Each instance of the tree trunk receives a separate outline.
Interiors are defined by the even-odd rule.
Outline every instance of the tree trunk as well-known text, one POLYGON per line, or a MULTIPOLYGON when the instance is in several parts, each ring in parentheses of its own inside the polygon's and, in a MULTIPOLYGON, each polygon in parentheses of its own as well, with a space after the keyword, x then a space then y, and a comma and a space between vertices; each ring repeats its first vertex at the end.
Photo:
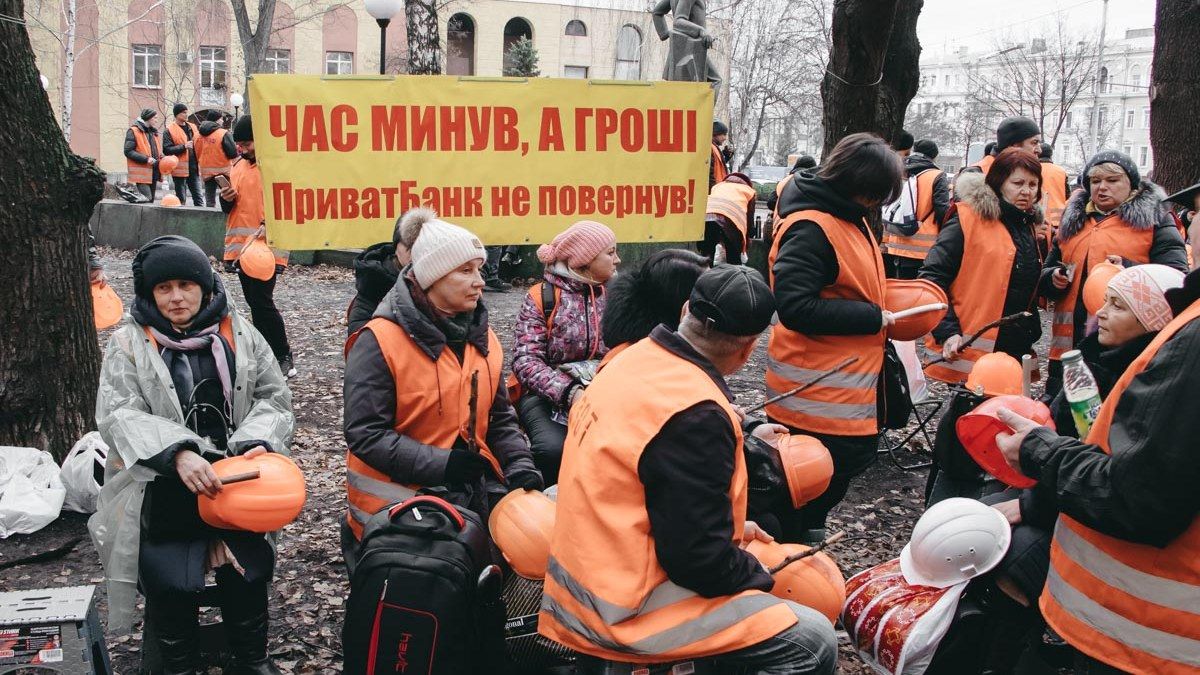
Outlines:
POLYGON ((250 114, 250 99, 248 89, 250 76, 255 73, 262 72, 266 54, 272 31, 273 20, 277 0, 259 0, 257 21, 256 25, 252 27, 245 0, 230 0, 240 41, 242 45, 244 66, 244 106, 241 114, 250 114))
POLYGON ((880 135, 889 142, 893 141, 903 128, 908 104, 917 93, 919 81, 919 60, 921 49, 916 30, 918 17, 925 0, 899 0, 884 63, 883 79, 880 83, 876 122, 880 135))
POLYGON ((1197 47, 1200 43, 1200 4, 1193 0, 1157 0, 1151 94, 1151 139, 1154 158, 1154 180, 1170 193, 1191 185, 1196 180, 1197 152, 1200 148, 1200 125, 1196 124, 1197 112, 1200 108, 1200 70, 1196 66, 1197 47))
POLYGON ((885 56, 900 0, 834 0, 832 26, 832 47, 828 64, 821 86, 823 104, 824 154, 828 154, 842 137, 857 132, 881 132, 877 121, 879 92, 885 56))
POLYGON ((408 74, 437 75, 442 73, 442 58, 437 16, 436 0, 405 0, 406 26, 409 56, 408 74))
MULTIPOLYGON (((0 127, 0 191, 6 202, 0 213, 0 232, 15 260, 0 267, 0 324, 6 329, 0 333, 0 445, 29 446, 49 451, 61 459, 76 440, 92 428, 100 359, 87 276, 86 223, 102 192, 103 174, 91 161, 72 155, 55 120, 49 101, 41 86, 28 36, 22 24, 0 21, 0 43, 10 46, 0 63, 0 106, 10 114, 10 123, 0 127)), ((0 14, 23 17, 23 0, 0 0, 0 14)))
POLYGON ((754 140, 744 156, 742 161, 738 166, 738 171, 744 171, 749 164, 760 143, 762 132, 766 119, 765 111, 768 103, 765 93, 758 114, 755 130, 754 140))

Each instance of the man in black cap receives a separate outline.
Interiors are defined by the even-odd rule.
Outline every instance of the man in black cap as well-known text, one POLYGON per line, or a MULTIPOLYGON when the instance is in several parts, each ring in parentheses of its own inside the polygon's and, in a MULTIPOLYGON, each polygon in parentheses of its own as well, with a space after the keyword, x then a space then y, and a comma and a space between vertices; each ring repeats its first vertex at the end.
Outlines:
POLYGON ((728 141, 729 128, 723 123, 714 119, 713 124, 709 189, 715 184, 724 180, 728 173, 728 164, 734 153, 734 148, 728 141))
POLYGON ((154 122, 158 114, 154 109, 147 108, 142 110, 137 120, 132 123, 126 133, 123 150, 127 161, 128 182, 135 186, 146 202, 154 203, 157 184, 160 179, 157 163, 162 154, 154 122))
MULTIPOLYGON (((720 265, 698 277, 677 332, 662 325, 601 369, 572 411, 558 491, 558 525, 551 549, 551 565, 541 617, 541 633, 580 651, 580 672, 609 672, 604 661, 619 661, 625 652, 647 658, 666 651, 683 660, 699 655, 713 660, 721 670, 832 674, 837 662, 836 638, 829 621, 812 609, 766 595, 774 580, 742 544, 771 538, 755 524, 745 520, 747 484, 740 416, 724 378, 745 366, 776 310, 771 290, 758 272, 743 266, 720 265), (592 615, 563 619, 578 610, 559 604, 566 594, 578 599, 600 588, 610 597, 634 598, 618 630, 596 637, 590 623, 606 622, 592 615), (608 530, 605 519, 620 513, 620 532, 608 530), (621 638, 644 633, 658 633, 632 645, 621 638), (609 531, 608 541, 590 541, 597 531, 609 531), (716 636, 724 620, 739 627, 716 636), (645 557, 631 562, 622 552, 645 557), (678 641, 678 632, 693 637, 678 641)), ((761 423, 749 433, 771 444, 787 429, 779 425, 761 423)))
POLYGON ((188 121, 188 107, 182 103, 176 103, 173 108, 173 120, 162 131, 162 154, 177 156, 179 163, 172 172, 174 190, 182 205, 187 203, 187 192, 190 191, 194 206, 202 207, 205 205, 200 185, 197 153, 194 148, 194 143, 200 132, 195 124, 188 121))
POLYGON ((233 137, 241 156, 233 165, 229 178, 230 186, 220 190, 220 201, 223 212, 228 215, 223 258, 227 271, 237 271, 245 300, 251 311, 252 321, 271 346, 285 376, 291 378, 297 374, 282 317, 273 300, 273 293, 278 275, 286 268, 289 251, 273 248, 276 262, 276 273, 268 280, 249 277, 238 263, 242 253, 255 237, 266 243, 265 208, 261 175, 256 159, 251 115, 242 115, 234 125, 233 137))
MULTIPOLYGON (((1188 239, 1193 251, 1198 250, 1196 246, 1200 246, 1200 227, 1196 227, 1200 213, 1200 182, 1169 196, 1165 199, 1182 207, 1179 216, 1181 221, 1188 233, 1188 239)), ((1193 269, 1197 267, 1194 262, 1193 269)))
POLYGON ((962 171, 967 172, 980 172, 986 175, 996 155, 1010 147, 1016 147, 1038 156, 1041 150, 1041 131, 1036 122, 1027 117, 1022 116, 1006 117, 997 127, 995 143, 989 149, 985 148, 984 158, 962 171))

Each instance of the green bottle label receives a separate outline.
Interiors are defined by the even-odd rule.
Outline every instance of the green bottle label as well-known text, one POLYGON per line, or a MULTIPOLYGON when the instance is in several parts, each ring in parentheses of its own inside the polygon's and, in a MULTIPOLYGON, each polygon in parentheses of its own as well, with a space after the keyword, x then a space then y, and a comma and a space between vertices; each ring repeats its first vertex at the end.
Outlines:
POLYGON ((1081 439, 1085 439, 1100 410, 1101 404, 1101 400, 1099 396, 1093 396, 1084 400, 1069 403, 1076 429, 1081 439))

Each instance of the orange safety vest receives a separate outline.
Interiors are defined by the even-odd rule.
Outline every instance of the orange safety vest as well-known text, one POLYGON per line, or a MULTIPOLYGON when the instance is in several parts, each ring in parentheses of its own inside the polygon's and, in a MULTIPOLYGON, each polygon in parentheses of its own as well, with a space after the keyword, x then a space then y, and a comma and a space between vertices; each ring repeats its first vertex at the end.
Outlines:
MULTIPOLYGON (((128 181, 132 184, 153 184, 153 167, 148 163, 137 163, 127 157, 127 167, 128 181)), ((129 127, 134 136, 136 151, 147 157, 152 157, 152 147, 146 133, 136 124, 129 127)))
POLYGON ((888 253, 892 255, 920 260, 924 260, 937 238, 940 228, 933 206, 934 185, 943 172, 936 169, 929 169, 919 174, 916 179, 916 214, 920 223, 918 230, 910 237, 885 229, 884 239, 888 253))
POLYGON ((970 166, 981 169, 982 173, 986 176, 995 160, 995 157, 991 155, 986 155, 974 164, 970 166))
MULTIPOLYGON (((233 166, 230 176, 231 186, 238 191, 237 199, 227 218, 227 228, 224 244, 223 260, 230 262, 238 259, 243 249, 264 223, 265 210, 261 174, 257 164, 240 158, 233 166)), ((289 251, 272 247, 276 264, 287 266, 289 251)), ((259 239, 266 242, 266 237, 264 233, 259 239)))
MULTIPOLYGON (((886 335, 883 330, 869 335, 810 335, 794 331, 779 323, 772 328, 768 346, 768 365, 766 375, 767 397, 773 397, 810 381, 852 356, 859 358, 856 362, 800 393, 768 406, 766 410, 769 417, 791 427, 839 436, 868 436, 878 433, 876 390, 878 377, 882 369, 886 335)), ((822 211, 805 210, 788 215, 776 231, 769 256, 770 282, 774 290, 775 283, 773 270, 783 236, 794 223, 802 220, 815 222, 824 232, 835 252, 839 269, 835 283, 820 290, 819 297, 827 299, 845 299, 884 305, 885 280, 880 250, 872 235, 865 236, 854 223, 842 220, 822 211)))
POLYGON ((718 147, 714 143, 711 147, 712 176, 715 184, 723 181, 728 175, 728 170, 724 163, 724 159, 718 147))
POLYGON ((717 403, 728 417, 735 436, 734 474, 727 494, 732 508, 734 542, 741 542, 747 509, 748 483, 740 424, 729 400, 708 374, 648 338, 627 348, 599 374, 570 412, 557 500, 557 513, 538 626, 541 634, 576 651, 623 663, 653 663, 690 659, 730 652, 760 643, 797 623, 795 615, 782 600, 761 591, 753 590, 708 599, 670 581, 656 555, 644 488, 637 476, 641 453, 675 414, 701 402, 717 403))
MULTIPOLYGON (((500 464, 487 445, 490 412, 500 380, 503 363, 502 348, 492 329, 488 329, 488 353, 484 355, 468 342, 461 362, 451 349, 445 347, 436 361, 430 359, 402 327, 388 319, 376 317, 348 339, 345 350, 348 355, 361 332, 368 329, 374 334, 396 387, 394 430, 419 442, 440 448, 450 448, 460 439, 467 440, 469 413, 470 383, 473 372, 480 373, 476 411, 476 443, 482 456, 489 461, 497 478, 504 479, 500 464)), ((398 483, 386 474, 368 465, 348 450, 347 455, 347 522, 357 539, 361 539, 363 526, 370 516, 389 505, 414 496, 423 485, 398 483)))
MULTIPOLYGON (((188 177, 190 172, 189 153, 186 148, 182 155, 178 155, 178 164, 171 174, 174 177, 188 177)), ((181 145, 185 144, 188 140, 187 136, 183 129, 176 122, 172 122, 168 125, 167 130, 171 137, 174 144, 181 145)), ((195 143, 199 138, 199 131, 195 124, 188 122, 187 124, 192 130, 193 150, 195 149, 195 143)))
POLYGON ((217 175, 230 175, 231 160, 227 158, 222 147, 224 137, 228 130, 221 128, 206 136, 200 135, 195 138, 194 149, 197 153, 198 166, 202 180, 208 180, 213 178, 217 175))
POLYGON ((1112 214, 1084 227, 1070 239, 1058 241, 1062 263, 1076 265, 1072 282, 1061 299, 1054 302, 1050 359, 1060 360, 1064 353, 1074 348, 1083 335, 1076 336, 1074 316, 1077 303, 1080 302, 1084 280, 1092 266, 1105 261, 1107 255, 1117 255, 1138 263, 1149 263, 1155 228, 1140 230, 1134 228, 1118 215, 1112 214))
POLYGON ((1041 186, 1043 193, 1043 206, 1046 222, 1050 224, 1053 231, 1057 231, 1059 224, 1069 196, 1066 188, 1067 176, 1066 171, 1061 167, 1053 163, 1046 162, 1041 164, 1041 186))
MULTIPOLYGON (((1060 514, 1051 547, 1051 567, 1039 605, 1048 624, 1075 648, 1097 660, 1128 672, 1176 675, 1200 673, 1200 517, 1194 518, 1189 528, 1164 548, 1129 542, 1097 532, 1065 514, 1060 514)), ((1112 455, 1110 429, 1122 395, 1134 379, 1143 372, 1165 342, 1192 321, 1200 318, 1200 303, 1194 303, 1160 333, 1122 375, 1101 408, 1086 440, 1112 455)))
MULTIPOLYGON (((973 334, 989 323, 1002 317, 1012 266, 1016 253, 1016 247, 1004 224, 997 219, 985 219, 966 203, 960 201, 956 207, 964 239, 963 254, 958 273, 950 288, 948 295, 960 324, 964 338, 973 334)), ((984 355, 994 351, 999 328, 992 328, 961 353, 958 359, 928 366, 924 370, 927 376, 948 383, 960 383, 966 380, 975 362, 984 355)), ((931 335, 926 338, 926 347, 940 354, 941 346, 931 335)))
POLYGON ((706 213, 724 216, 732 222, 742 235, 742 251, 732 252, 740 254, 746 252, 748 247, 748 213, 757 198, 757 194, 754 188, 739 183, 725 182, 718 182, 711 189, 707 202, 706 213))

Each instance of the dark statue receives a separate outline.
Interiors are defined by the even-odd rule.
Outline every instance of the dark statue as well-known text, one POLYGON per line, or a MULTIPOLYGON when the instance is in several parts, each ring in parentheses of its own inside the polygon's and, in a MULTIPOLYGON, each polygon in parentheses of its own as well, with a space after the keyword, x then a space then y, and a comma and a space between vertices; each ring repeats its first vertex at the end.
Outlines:
POLYGON ((706 28, 706 0, 659 0, 648 9, 653 15, 653 23, 660 40, 670 40, 664 75, 664 79, 670 81, 709 82, 715 89, 720 83, 720 77, 712 62, 707 57, 707 52, 714 42, 714 37, 706 28), (668 26, 666 17, 668 13, 673 15, 672 25, 668 26))

